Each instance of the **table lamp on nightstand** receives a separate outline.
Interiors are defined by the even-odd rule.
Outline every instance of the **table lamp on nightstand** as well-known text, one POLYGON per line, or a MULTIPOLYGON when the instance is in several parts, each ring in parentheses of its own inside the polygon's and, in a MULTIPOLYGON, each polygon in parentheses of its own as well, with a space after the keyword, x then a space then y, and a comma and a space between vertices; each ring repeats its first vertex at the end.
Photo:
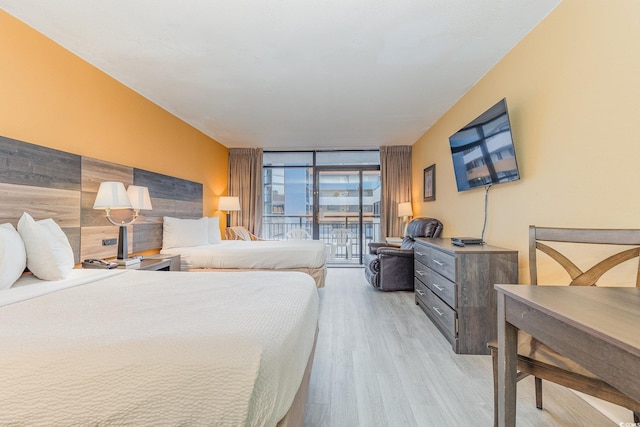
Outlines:
POLYGON ((240 211, 239 197, 229 196, 221 196, 219 199, 219 203, 218 210, 222 211, 226 211, 226 215, 227 219, 226 227, 230 227, 230 221, 231 211, 240 211))
POLYGON ((151 210, 152 208, 148 188, 140 186, 130 185, 126 191, 123 183, 119 182, 101 182, 93 208, 96 209, 104 209, 106 213, 106 218, 114 225, 119 226, 117 262, 122 265, 129 264, 128 253, 127 231, 126 226, 131 224, 138 218, 140 210, 151 210), (118 223, 111 218, 111 211, 117 209, 134 209, 134 215, 131 221, 118 223))
POLYGON ((403 202, 398 204, 398 216, 403 218, 402 221, 402 234, 403 238, 406 235, 408 223, 408 218, 413 216, 411 202, 403 202))

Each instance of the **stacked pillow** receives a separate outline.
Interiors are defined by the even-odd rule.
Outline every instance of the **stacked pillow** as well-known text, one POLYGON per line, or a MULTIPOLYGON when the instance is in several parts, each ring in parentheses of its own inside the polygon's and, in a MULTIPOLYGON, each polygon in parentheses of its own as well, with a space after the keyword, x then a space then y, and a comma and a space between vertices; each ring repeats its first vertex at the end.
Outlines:
POLYGON ((221 243, 222 240, 221 235, 219 221, 219 217, 209 217, 208 219, 209 223, 208 228, 208 239, 210 244, 214 244, 221 243))
POLYGON ((0 290, 9 289, 22 274, 26 267, 38 278, 44 280, 60 280, 68 277, 74 266, 74 256, 73 251, 66 236, 57 223, 51 218, 36 222, 29 214, 24 213, 18 223, 17 231, 11 224, 0 224, 0 290))
POLYGON ((51 218, 38 221, 34 220, 26 211, 20 219, 17 227, 26 249, 27 267, 36 277, 45 280, 60 280, 66 278, 71 272, 74 267, 74 256, 73 251, 65 234, 56 222, 51 218))
POLYGON ((216 244, 221 242, 221 236, 218 217, 203 217, 199 219, 182 219, 165 216, 163 222, 163 249, 199 246, 211 244, 216 244))
POLYGON ((12 225, 8 224, 0 224, 0 290, 9 289, 18 278, 19 278, 26 268, 26 253, 23 241, 19 234, 12 225))
MULTIPOLYGON (((37 278, 44 280, 62 280, 69 276, 74 267, 74 254, 67 237, 58 224, 51 218, 38 221, 25 212, 18 222, 17 231, 10 223, 0 224, 0 290, 8 289, 18 280, 27 267, 37 278)), ((219 225, 219 218, 215 217, 195 219, 183 219, 164 217, 163 238, 163 248, 188 247, 220 243, 222 240, 219 225)))

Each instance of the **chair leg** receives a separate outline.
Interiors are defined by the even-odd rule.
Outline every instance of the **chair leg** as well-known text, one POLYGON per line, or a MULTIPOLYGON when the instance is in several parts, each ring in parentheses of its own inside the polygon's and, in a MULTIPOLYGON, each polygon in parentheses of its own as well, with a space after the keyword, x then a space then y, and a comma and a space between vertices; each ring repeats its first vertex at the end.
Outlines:
POLYGON ((537 377, 534 378, 535 382, 535 386, 536 404, 537 409, 543 409, 542 400, 542 379, 537 377))
POLYGON ((497 351, 492 348, 491 351, 492 360, 493 368, 493 382, 494 404, 494 427, 498 427, 498 358, 497 351))

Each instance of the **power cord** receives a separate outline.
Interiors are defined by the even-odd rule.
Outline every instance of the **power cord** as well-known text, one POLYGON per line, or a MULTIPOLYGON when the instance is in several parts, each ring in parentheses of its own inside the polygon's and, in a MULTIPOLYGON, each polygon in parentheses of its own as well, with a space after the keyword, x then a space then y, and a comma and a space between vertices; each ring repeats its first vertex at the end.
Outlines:
POLYGON ((491 184, 485 187, 485 191, 484 212, 484 219, 481 237, 481 240, 482 244, 485 244, 484 237, 486 227, 488 212, 488 197, 489 191, 492 186, 491 184))

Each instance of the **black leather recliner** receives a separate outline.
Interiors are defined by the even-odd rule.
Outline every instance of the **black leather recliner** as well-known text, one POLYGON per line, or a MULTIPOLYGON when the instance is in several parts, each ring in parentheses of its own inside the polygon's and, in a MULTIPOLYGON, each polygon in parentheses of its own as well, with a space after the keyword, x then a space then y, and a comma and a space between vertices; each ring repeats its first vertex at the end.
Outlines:
POLYGON ((391 246, 385 243, 369 243, 369 253, 364 255, 365 275, 368 282, 374 287, 383 291, 414 290, 414 243, 416 237, 439 237, 444 226, 439 220, 431 218, 415 218, 407 225, 407 233, 400 246, 391 246))

